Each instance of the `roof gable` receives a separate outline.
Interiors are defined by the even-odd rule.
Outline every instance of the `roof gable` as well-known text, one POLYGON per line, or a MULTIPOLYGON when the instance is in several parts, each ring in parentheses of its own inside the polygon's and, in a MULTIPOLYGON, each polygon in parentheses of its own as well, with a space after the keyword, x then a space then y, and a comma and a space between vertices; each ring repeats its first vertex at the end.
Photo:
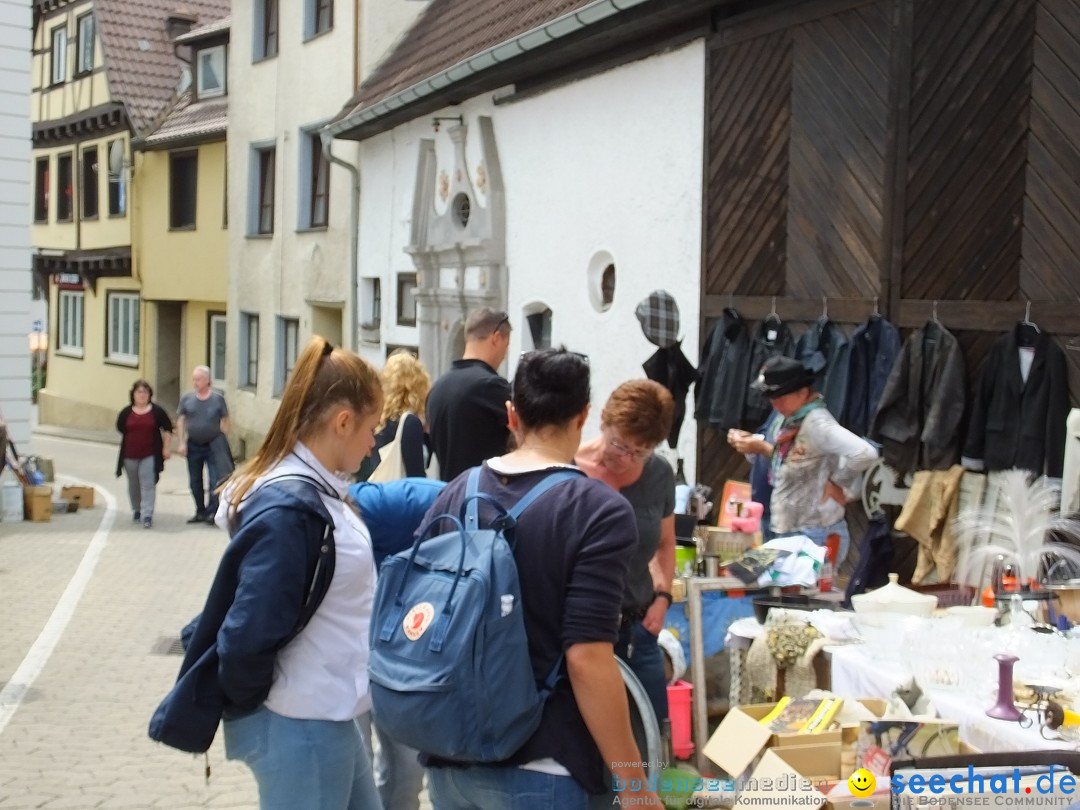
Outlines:
MULTIPOLYGON (((145 134, 176 98, 183 64, 174 54, 174 46, 166 26, 166 18, 181 8, 177 0, 95 0, 93 7, 103 51, 112 99, 123 102, 136 135, 145 134)), ((197 24, 206 24, 227 16, 230 8, 228 0, 184 0, 182 10, 195 18, 197 24)))

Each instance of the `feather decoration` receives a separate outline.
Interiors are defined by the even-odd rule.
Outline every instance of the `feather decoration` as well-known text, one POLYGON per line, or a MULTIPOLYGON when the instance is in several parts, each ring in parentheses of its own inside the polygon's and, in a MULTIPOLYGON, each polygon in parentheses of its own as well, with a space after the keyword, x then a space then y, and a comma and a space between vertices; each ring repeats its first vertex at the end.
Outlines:
POLYGON ((1002 473, 996 505, 965 509, 954 522, 959 550, 958 575, 959 581, 975 582, 988 563, 992 564, 999 556, 1016 567, 1019 582, 1025 587, 1030 581, 1042 581, 1064 562, 1075 571, 1080 569, 1080 520, 1060 517, 1056 510, 1060 494, 1042 477, 1035 477, 1026 471, 1015 469, 1002 473), (1048 540, 1052 535, 1072 542, 1053 542, 1048 540))

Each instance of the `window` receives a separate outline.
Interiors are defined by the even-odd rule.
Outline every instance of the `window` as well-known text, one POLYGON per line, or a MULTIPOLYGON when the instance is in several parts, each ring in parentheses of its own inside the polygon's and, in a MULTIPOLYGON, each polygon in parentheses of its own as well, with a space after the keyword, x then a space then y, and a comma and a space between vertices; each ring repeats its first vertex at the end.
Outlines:
MULTIPOLYGON (((112 172, 110 167, 108 190, 108 207, 110 216, 123 216, 126 212, 126 171, 122 164, 117 172, 112 172)), ((110 156, 116 151, 123 155, 124 143, 120 140, 113 140, 108 143, 110 156)))
POLYGON ((306 132, 302 141, 303 152, 300 163, 301 170, 304 174, 300 187, 306 192, 306 197, 300 201, 300 228, 315 228, 326 227, 328 223, 328 213, 330 166, 323 153, 321 139, 317 132, 306 132))
POLYGON ((76 75, 86 74, 92 71, 94 67, 95 27, 94 19, 91 12, 77 18, 77 32, 78 38, 77 42, 76 75))
POLYGON ((306 0, 305 23, 305 38, 311 38, 331 29, 333 25, 333 0, 306 0))
POLYGON ((213 313, 209 315, 208 330, 208 362, 211 372, 211 379, 213 387, 223 389, 225 385, 226 335, 227 326, 226 315, 219 313, 213 313))
POLYGON ((70 222, 73 217, 73 169, 72 165, 73 155, 69 153, 58 156, 58 161, 56 195, 57 202, 56 209, 57 222, 70 222))
POLYGON ((81 182, 80 186, 81 198, 81 219, 97 219, 99 212, 99 191, 98 172, 99 168, 98 157, 99 150, 96 145, 82 149, 81 161, 81 182))
POLYGON ((107 357, 109 361, 131 365, 137 365, 139 360, 139 341, 140 299, 137 293, 107 293, 107 357))
POLYGON ((196 197, 198 168, 197 152, 170 153, 170 230, 189 230, 196 228, 196 197))
POLYGON ((272 146, 267 148, 259 148, 254 151, 255 158, 254 163, 256 184, 255 189, 253 226, 252 231, 258 234, 272 234, 274 230, 275 174, 276 148, 272 146))
POLYGON ((364 296, 364 302, 362 312, 365 316, 361 318, 361 327, 368 329, 378 329, 381 324, 381 280, 377 278, 366 278, 362 280, 364 296))
POLYGON ((34 222, 47 222, 49 217, 49 176, 50 160, 47 156, 36 160, 35 166, 34 222))
POLYGON ((259 344, 259 315, 244 313, 241 317, 241 349, 239 381, 240 386, 255 388, 257 384, 258 378, 259 344))
POLYGON ((278 317, 277 334, 277 353, 278 359, 275 378, 275 396, 279 395, 283 390, 296 363, 298 353, 299 335, 299 319, 278 317))
POLYGON ((416 299, 417 283, 417 275, 414 273, 398 274, 397 281, 397 325, 416 326, 417 303, 416 299))
POLYGON ((84 291, 60 290, 58 294, 58 344, 60 353, 73 356, 82 357, 84 352, 84 291))
POLYGON ((67 49, 67 32, 66 27, 59 27, 52 30, 51 59, 51 83, 55 85, 65 82, 67 75, 66 61, 67 49))
POLYGON ((198 51, 196 62, 196 94, 199 99, 221 96, 226 94, 226 50, 224 44, 204 49, 198 51))
POLYGON ((528 326, 528 337, 531 341, 533 350, 543 350, 551 348, 552 312, 550 308, 544 307, 526 313, 525 319, 528 326))
POLYGON ((276 56, 278 52, 278 0, 256 0, 254 20, 255 26, 255 39, 254 56, 255 60, 266 59, 276 56))

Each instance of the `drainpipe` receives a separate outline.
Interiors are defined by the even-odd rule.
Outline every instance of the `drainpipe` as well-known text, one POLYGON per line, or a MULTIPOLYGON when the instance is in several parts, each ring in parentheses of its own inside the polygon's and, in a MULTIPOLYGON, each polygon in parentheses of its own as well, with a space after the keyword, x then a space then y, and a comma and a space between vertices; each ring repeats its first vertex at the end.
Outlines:
POLYGON ((332 163, 342 167, 350 174, 352 187, 349 229, 349 249, 350 253, 348 327, 347 348, 355 353, 358 346, 358 245, 360 194, 360 173, 357 167, 334 155, 331 149, 332 137, 326 129, 320 132, 323 156, 332 163))

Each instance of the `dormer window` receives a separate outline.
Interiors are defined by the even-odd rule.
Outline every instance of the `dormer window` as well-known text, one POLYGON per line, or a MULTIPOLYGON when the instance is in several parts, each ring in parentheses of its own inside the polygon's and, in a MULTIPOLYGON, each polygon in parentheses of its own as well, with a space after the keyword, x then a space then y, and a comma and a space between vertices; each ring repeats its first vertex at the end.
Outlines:
POLYGON ((198 100, 226 95, 226 47, 222 45, 212 47, 202 49, 197 52, 196 65, 196 93, 198 100))

